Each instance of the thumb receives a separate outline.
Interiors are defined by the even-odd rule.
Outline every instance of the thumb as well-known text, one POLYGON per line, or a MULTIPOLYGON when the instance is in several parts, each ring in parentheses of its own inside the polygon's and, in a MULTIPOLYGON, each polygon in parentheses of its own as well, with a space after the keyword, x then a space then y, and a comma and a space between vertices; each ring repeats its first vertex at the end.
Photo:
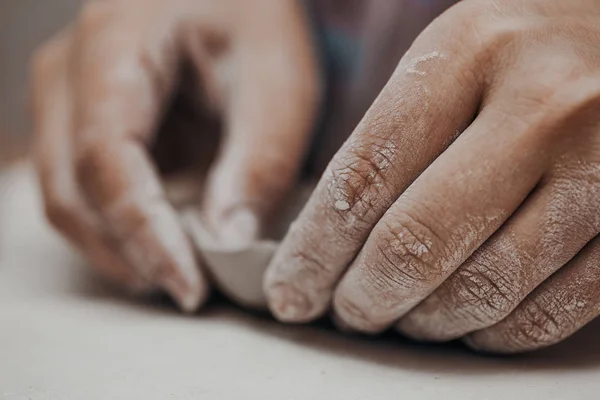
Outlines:
MULTIPOLYGON (((268 39, 256 40, 257 45, 241 46, 237 67, 236 80, 232 85, 226 113, 226 132, 220 153, 209 175, 205 204, 205 213, 221 245, 233 248, 244 248, 260 235, 264 221, 295 181, 301 167, 314 123, 319 94, 319 82, 315 56, 310 46, 308 35, 300 24, 294 25, 288 20, 287 27, 284 20, 280 32, 271 32, 268 39)), ((253 35, 245 35, 249 40, 253 35)))

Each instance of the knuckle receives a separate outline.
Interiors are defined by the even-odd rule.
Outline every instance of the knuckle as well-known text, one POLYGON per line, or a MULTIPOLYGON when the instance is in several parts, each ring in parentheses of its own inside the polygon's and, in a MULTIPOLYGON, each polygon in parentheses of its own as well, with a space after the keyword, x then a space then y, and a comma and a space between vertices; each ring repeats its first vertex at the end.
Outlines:
POLYGON ((480 11, 474 18, 474 22, 469 33, 474 36, 477 52, 481 55, 486 55, 492 58, 498 55, 499 51, 509 48, 528 27, 524 20, 517 17, 512 17, 506 16, 498 18, 484 11, 480 11))
POLYGON ((106 154, 98 142, 94 144, 81 145, 77 150, 77 154, 74 161, 77 181, 85 188, 90 186, 89 182, 96 176, 106 161, 106 154))
POLYGON ((477 321, 481 328, 498 322, 507 316, 519 303, 519 297, 512 288, 510 282, 500 273, 497 265, 493 266, 489 265, 483 256, 477 256, 468 267, 459 269, 451 278, 450 285, 455 297, 456 309, 465 314, 471 319, 477 321))
POLYGON ((509 333, 508 340, 516 346, 526 348, 534 348, 546 346, 555 343, 565 336, 566 330, 564 324, 558 318, 560 307, 542 304, 532 299, 528 299, 523 305, 515 323, 509 333))
POLYGON ((467 48, 480 58, 493 58, 497 52, 513 42, 520 32, 525 29, 525 24, 517 18, 490 7, 489 2, 473 1, 462 1, 445 12, 439 23, 445 24, 458 38, 457 43, 462 43, 463 48, 467 48), (468 24, 456 22, 467 20, 472 22, 468 24))
POLYGON ((569 77, 570 72, 563 70, 557 70, 553 67, 549 67, 554 69, 540 72, 536 79, 518 89, 519 93, 516 106, 522 109, 518 112, 524 115, 531 115, 531 119, 523 130, 522 135, 528 137, 537 138, 542 144, 546 143, 553 144, 561 137, 565 129, 574 125, 581 127, 577 130, 579 135, 585 135, 589 133, 589 127, 596 125, 598 119, 596 111, 600 105, 600 79, 587 76, 569 77), (532 114, 530 110, 540 110, 541 112, 532 114))
POLYGON ((330 174, 327 187, 329 196, 329 200, 333 210, 340 216, 340 220, 348 227, 356 227, 360 231, 370 226, 377 219, 391 197, 391 192, 388 188, 388 169, 392 167, 395 150, 393 143, 370 146, 369 154, 365 154, 362 149, 358 151, 352 150, 347 154, 336 157, 330 168, 330 174))
POLYGON ((557 86, 557 90, 552 97, 553 109, 558 110, 566 110, 565 119, 568 122, 574 121, 574 117, 583 121, 592 119, 597 122, 597 111, 600 104, 600 78, 587 76, 573 76, 577 73, 573 73, 571 78, 565 79, 561 84, 557 86))
POLYGON ((372 268, 374 274, 403 287, 426 284, 439 278, 442 273, 439 266, 439 254, 443 252, 444 245, 438 237, 430 229, 417 219, 406 213, 396 214, 393 222, 386 221, 386 227, 376 240, 378 256, 372 268))
POLYGON ((71 235, 74 229, 73 228, 77 221, 78 217, 77 206, 71 202, 57 195, 47 195, 44 200, 44 211, 46 218, 52 226, 62 233, 67 235, 71 235))
POLYGON ((486 2, 475 0, 467 0, 457 4, 452 8, 449 9, 446 13, 456 17, 463 21, 465 17, 473 20, 489 14, 490 8, 486 2))
POLYGON ((581 76, 572 76, 573 74, 566 66, 557 71, 553 70, 542 72, 534 82, 526 88, 525 97, 538 105, 541 105, 553 111, 557 111, 559 119, 572 114, 586 108, 600 98, 600 85, 596 82, 590 82, 589 78, 581 76), (572 89, 577 86, 577 90, 572 89))
POLYGON ((82 142, 76 144, 77 148, 74 163, 76 181, 84 196, 93 206, 98 208, 102 212, 110 208, 122 198, 127 186, 125 175, 130 171, 124 171, 122 165, 115 156, 116 149, 114 144, 105 142, 101 139, 80 139, 82 142))

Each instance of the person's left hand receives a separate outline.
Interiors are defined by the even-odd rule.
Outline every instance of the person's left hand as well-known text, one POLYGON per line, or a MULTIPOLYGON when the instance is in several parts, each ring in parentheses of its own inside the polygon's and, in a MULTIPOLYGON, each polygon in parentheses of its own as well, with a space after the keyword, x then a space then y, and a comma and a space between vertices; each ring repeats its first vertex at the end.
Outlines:
POLYGON ((161 179, 182 173, 194 176, 189 188, 199 193, 196 206, 203 208, 204 221, 220 246, 237 249, 244 248, 262 235, 263 227, 298 176, 312 129, 320 95, 317 61, 305 15, 296 0, 220 0, 122 0, 102 1, 86 1, 76 21, 36 51, 31 70, 31 110, 35 135, 33 156, 39 177, 41 195, 49 222, 106 277, 121 288, 136 292, 167 291, 182 309, 191 313, 203 305, 209 293, 210 281, 188 238, 177 211, 178 206, 161 179))
POLYGON ((513 2, 464 0, 440 17, 418 38, 360 124, 329 165, 311 199, 288 234, 267 272, 265 288, 273 314, 282 321, 303 322, 319 317, 332 306, 338 320, 348 328, 373 334, 394 326, 401 332, 416 339, 440 341, 462 338, 471 346, 482 351, 517 352, 546 346, 563 340, 600 314, 600 112, 600 4, 595 0, 532 0, 513 2))

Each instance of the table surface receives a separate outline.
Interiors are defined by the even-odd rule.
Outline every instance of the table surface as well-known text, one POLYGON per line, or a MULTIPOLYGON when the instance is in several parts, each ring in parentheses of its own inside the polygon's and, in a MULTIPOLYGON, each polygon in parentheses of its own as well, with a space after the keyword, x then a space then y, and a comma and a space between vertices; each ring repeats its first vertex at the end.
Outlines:
POLYGON ((475 355, 458 346, 428 346, 411 343, 396 337, 369 340, 342 336, 326 326, 283 326, 267 318, 248 314, 231 306, 217 303, 195 316, 185 317, 163 302, 144 303, 118 295, 89 275, 89 270, 43 223, 38 196, 29 166, 22 165, 0 175, 0 341, 0 399, 20 400, 107 399, 246 399, 269 400, 304 399, 461 399, 600 399, 600 323, 594 323, 562 345, 526 356, 488 358, 475 355))

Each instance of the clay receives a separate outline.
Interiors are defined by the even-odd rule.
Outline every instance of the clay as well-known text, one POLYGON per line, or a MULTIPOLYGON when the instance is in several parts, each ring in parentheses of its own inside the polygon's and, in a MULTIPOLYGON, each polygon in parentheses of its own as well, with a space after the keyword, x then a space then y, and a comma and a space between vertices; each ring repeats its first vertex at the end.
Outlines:
MULTIPOLYGON (((198 205, 190 205, 189 199, 182 198, 183 190, 176 190, 180 197, 178 201, 174 202, 178 208, 182 222, 197 250, 216 287, 223 293, 237 303, 248 308, 259 310, 266 310, 266 302, 262 288, 262 279, 265 271, 272 257, 291 222, 295 219, 311 194, 314 185, 306 183, 295 188, 276 213, 277 217, 268 223, 264 230, 264 237, 256 241, 246 248, 238 249, 231 249, 217 242, 203 221, 202 214, 198 205)), ((170 184, 170 195, 174 186, 170 184)), ((179 181, 184 188, 188 185, 179 181)), ((192 197, 190 192, 185 197, 192 197)))
POLYGON ((215 244, 202 221, 200 214, 196 210, 190 209, 182 213, 182 220, 204 262, 204 266, 209 272, 218 288, 226 295, 236 302, 244 306, 255 309, 264 309, 266 304, 262 289, 262 278, 270 260, 278 246, 278 242, 274 240, 263 240, 253 243, 249 248, 234 250, 226 249, 215 244))

